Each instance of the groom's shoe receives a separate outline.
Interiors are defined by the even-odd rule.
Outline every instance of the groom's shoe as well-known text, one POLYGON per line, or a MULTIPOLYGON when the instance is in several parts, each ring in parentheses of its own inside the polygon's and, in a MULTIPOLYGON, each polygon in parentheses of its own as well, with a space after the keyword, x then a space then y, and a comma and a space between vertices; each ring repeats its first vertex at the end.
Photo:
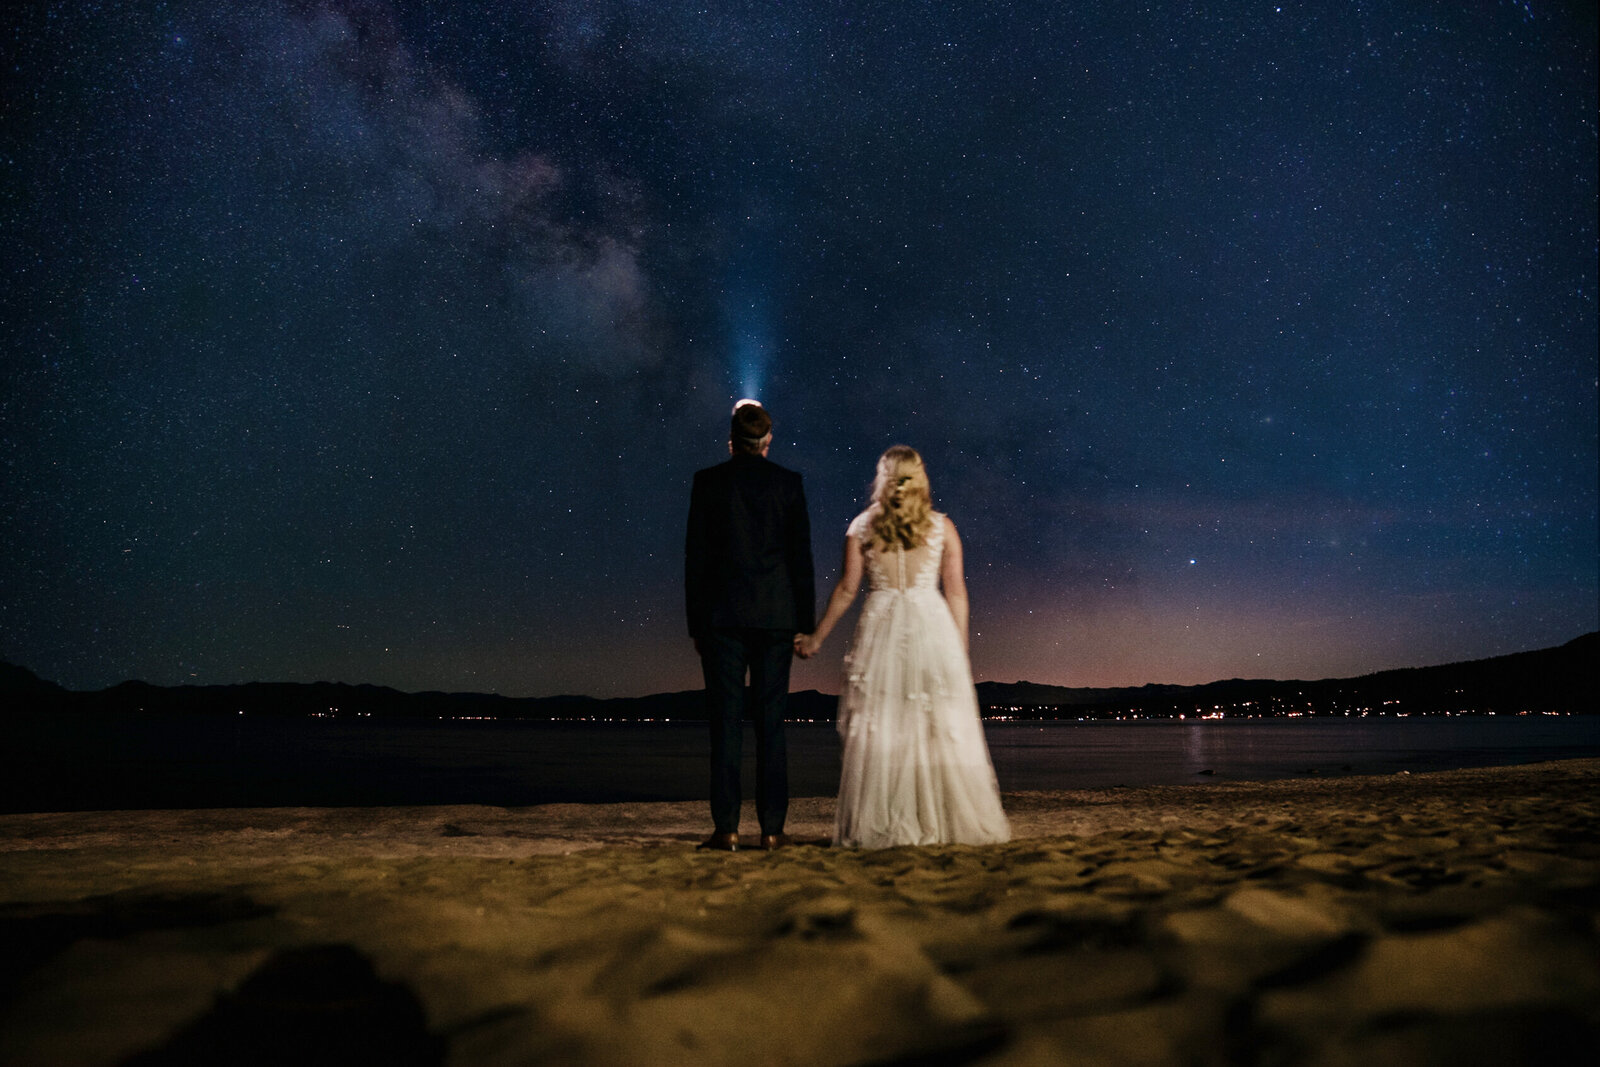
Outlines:
POLYGON ((696 848, 704 850, 706 849, 733 852, 739 851, 739 840, 737 832, 715 832, 696 848))
POLYGON ((779 833, 777 834, 763 834, 760 840, 760 846, 763 850, 772 851, 791 845, 791 840, 787 834, 779 833))

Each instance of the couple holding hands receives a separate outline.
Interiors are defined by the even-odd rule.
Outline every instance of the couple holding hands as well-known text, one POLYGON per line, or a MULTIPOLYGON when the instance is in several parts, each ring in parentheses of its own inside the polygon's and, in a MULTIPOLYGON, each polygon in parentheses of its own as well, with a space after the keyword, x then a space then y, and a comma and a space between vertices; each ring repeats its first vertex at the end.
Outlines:
POLYGON ((761 404, 745 399, 732 412, 728 461, 695 473, 688 523, 685 574, 689 627, 703 666, 711 741, 711 809, 715 830, 701 848, 738 850, 742 721, 748 705, 757 740, 757 809, 762 849, 782 848, 788 798, 784 716, 792 655, 807 659, 819 650, 866 580, 868 593, 847 651, 838 717, 843 750, 834 844, 858 847, 1001 842, 1010 836, 982 729, 967 651, 968 611, 960 539, 950 518, 932 509, 928 476, 918 452, 897 444, 880 457, 870 503, 847 527, 842 571, 820 621, 816 623, 809 521, 801 476, 768 460, 773 421, 761 404))

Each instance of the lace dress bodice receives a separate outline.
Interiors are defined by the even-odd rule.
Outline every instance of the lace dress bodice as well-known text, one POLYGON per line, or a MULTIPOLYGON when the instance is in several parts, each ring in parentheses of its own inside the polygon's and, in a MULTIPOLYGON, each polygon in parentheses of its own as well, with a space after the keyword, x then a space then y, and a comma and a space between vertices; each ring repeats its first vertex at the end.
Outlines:
POLYGON ((891 591, 937 593, 945 536, 945 516, 934 511, 927 541, 909 550, 899 547, 884 552, 870 545, 869 512, 861 512, 851 524, 847 532, 863 543, 866 574, 869 592, 891 591))

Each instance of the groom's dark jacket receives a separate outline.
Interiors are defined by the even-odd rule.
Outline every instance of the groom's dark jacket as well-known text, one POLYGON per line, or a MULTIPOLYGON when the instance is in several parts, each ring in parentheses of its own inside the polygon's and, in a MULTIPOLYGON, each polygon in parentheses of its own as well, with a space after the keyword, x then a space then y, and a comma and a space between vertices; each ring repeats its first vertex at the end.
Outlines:
POLYGON ((740 453, 721 464, 695 473, 686 538, 685 579, 689 632, 697 638, 715 629, 761 629, 800 633, 815 629, 814 579, 809 520, 801 476, 758 455, 740 453))

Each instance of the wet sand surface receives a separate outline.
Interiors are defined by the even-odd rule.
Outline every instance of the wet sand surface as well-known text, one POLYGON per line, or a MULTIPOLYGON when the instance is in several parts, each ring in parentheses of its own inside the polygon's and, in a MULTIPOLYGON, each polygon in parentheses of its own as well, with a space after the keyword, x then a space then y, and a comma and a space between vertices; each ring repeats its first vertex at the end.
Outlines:
POLYGON ((1016 839, 1007 845, 852 851, 827 847, 833 799, 796 799, 788 826, 798 844, 776 852, 707 853, 692 848, 707 832, 705 804, 133 811, 0 816, 0 1063, 860 1064, 1475 1064, 1587 1062, 1600 1039, 1600 759, 1421 774, 1006 795, 1016 839))

